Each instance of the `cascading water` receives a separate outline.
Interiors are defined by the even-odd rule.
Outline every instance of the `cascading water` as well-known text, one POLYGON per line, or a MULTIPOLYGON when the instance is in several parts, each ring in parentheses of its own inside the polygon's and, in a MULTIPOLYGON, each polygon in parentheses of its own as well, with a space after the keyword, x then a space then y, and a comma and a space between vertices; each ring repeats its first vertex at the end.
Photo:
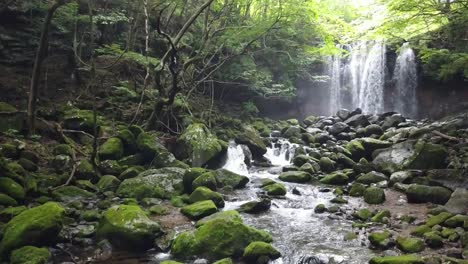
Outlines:
POLYGON ((341 77, 341 59, 339 55, 335 55, 329 58, 328 67, 329 74, 330 78, 330 93, 329 97, 330 99, 329 110, 329 114, 334 115, 341 107, 341 87, 340 83, 341 77))
POLYGON ((236 144, 234 141, 230 141, 229 146, 227 152, 227 158, 224 165, 223 164, 223 168, 236 173, 243 175, 247 175, 248 173, 248 169, 246 164, 245 163, 245 155, 241 145, 236 144))
POLYGON ((399 55, 396 60, 396 64, 393 77, 395 81, 396 87, 396 93, 394 106, 396 111, 408 116, 413 117, 417 115, 417 99, 416 95, 417 81, 417 67, 416 60, 414 52, 409 45, 409 43, 404 43, 400 50, 399 55))

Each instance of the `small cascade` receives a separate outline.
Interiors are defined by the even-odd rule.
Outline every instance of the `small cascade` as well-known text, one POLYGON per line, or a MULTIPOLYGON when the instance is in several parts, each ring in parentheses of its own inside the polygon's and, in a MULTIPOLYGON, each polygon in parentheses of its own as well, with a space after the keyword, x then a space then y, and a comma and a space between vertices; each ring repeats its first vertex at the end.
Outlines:
POLYGON ((409 43, 404 43, 400 50, 399 56, 397 58, 393 77, 395 81, 396 91, 395 101, 394 105, 395 111, 407 116, 411 117, 415 117, 417 114, 417 99, 416 95, 417 81, 417 69, 416 58, 414 52, 409 45, 409 43))
POLYGON ((277 139, 277 141, 271 144, 273 145, 267 148, 267 153, 263 156, 270 160, 273 166, 285 166, 290 165, 296 148, 297 148, 297 144, 290 143, 288 140, 284 139, 277 139))
POLYGON ((241 145, 236 144, 234 141, 230 141, 229 146, 227 152, 227 156, 224 166, 223 164, 223 168, 238 174, 244 175, 248 175, 248 170, 247 166, 245 162, 245 155, 241 145))

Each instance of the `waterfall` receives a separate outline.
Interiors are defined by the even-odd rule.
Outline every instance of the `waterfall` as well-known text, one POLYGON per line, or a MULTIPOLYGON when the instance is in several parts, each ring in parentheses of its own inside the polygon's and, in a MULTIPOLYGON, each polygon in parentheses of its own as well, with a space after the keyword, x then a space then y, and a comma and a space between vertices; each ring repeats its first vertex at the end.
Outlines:
POLYGON ((234 141, 230 141, 229 146, 227 151, 227 155, 225 163, 223 166, 223 168, 238 174, 244 175, 248 175, 248 170, 247 166, 245 162, 245 155, 241 145, 236 144, 234 141))
POLYGON ((330 100, 329 107, 329 114, 332 115, 336 113, 341 107, 341 87, 340 83, 341 79, 341 58, 338 54, 328 58, 329 62, 328 63, 329 66, 328 68, 330 79, 330 92, 329 96, 330 100))
POLYGON ((396 93, 394 106, 396 111, 397 111, 404 115, 412 117, 416 116, 417 112, 417 99, 416 95, 417 81, 417 66, 414 52, 409 45, 409 43, 404 43, 401 48, 399 54, 397 58, 393 77, 395 81, 396 87, 396 93))
POLYGON ((273 166, 285 166, 290 165, 295 152, 295 149, 299 146, 296 144, 290 143, 288 140, 284 139, 278 139, 278 141, 271 146, 267 148, 267 153, 263 156, 270 160, 273 166))
POLYGON ((384 99, 385 67, 385 54, 386 50, 384 42, 377 42, 372 45, 365 61, 361 77, 358 97, 359 107, 366 113, 379 113, 383 111, 384 105, 384 99))

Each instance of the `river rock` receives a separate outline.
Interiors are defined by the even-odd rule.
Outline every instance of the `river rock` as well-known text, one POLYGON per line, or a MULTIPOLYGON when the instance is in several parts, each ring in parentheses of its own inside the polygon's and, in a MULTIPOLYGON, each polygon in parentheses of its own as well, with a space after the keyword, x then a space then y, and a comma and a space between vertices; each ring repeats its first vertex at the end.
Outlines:
POLYGON ((5 177, 0 177, 0 192, 5 194, 17 200, 21 200, 24 199, 25 195, 25 191, 23 187, 15 181, 13 179, 5 177))
POLYGON ((238 144, 243 144, 248 146, 251 152, 254 159, 258 159, 262 157, 267 152, 267 148, 265 144, 256 129, 250 126, 243 126, 242 129, 242 133, 241 133, 235 138, 235 142, 238 144))
POLYGON ((373 257, 369 262, 369 264, 424 264, 425 262, 420 256, 414 255, 403 255, 399 256, 391 256, 377 257, 373 257))
POLYGON ((356 180, 357 183, 369 184, 383 182, 381 181, 386 181, 388 180, 387 176, 386 176, 382 173, 374 171, 371 171, 371 172, 364 174, 358 177, 356 180))
POLYGON ((370 125, 370 123, 365 115, 361 114, 357 114, 350 117, 343 122, 347 124, 348 125, 354 127, 365 127, 369 125, 370 125))
POLYGON ((426 176, 431 182, 436 183, 440 185, 449 189, 454 190, 460 188, 468 189, 468 172, 458 169, 434 169, 426 171, 426 176))
POLYGON ((286 188, 283 184, 274 182, 276 183, 274 183, 270 184, 263 187, 262 188, 266 191, 268 195, 279 196, 287 195, 286 194, 287 191, 286 188))
POLYGON ((208 172, 207 172, 197 177, 192 183, 192 189, 194 190, 199 187, 203 186, 215 191, 217 190, 217 186, 218 184, 216 180, 215 173, 212 171, 208 172))
POLYGON ((468 214, 468 190, 464 188, 457 188, 451 195, 444 207, 445 208, 450 212, 454 214, 468 214))
POLYGON ((267 198, 265 198, 258 201, 251 201, 243 204, 237 209, 239 212, 252 213, 258 213, 266 211, 270 209, 271 205, 271 200, 267 198))
POLYGON ((407 190, 406 189, 406 194, 408 202, 413 203, 422 203, 431 202, 437 204, 444 204, 450 199, 452 192, 448 189, 438 186, 430 186, 415 184, 411 184, 407 190))
POLYGON ((99 223, 97 231, 97 236, 102 239, 109 239, 114 246, 124 248, 137 249, 139 250, 151 248, 155 237, 161 234, 161 230, 159 224, 149 219, 145 212, 138 205, 118 205, 112 207, 105 211, 99 223))
POLYGON ((394 242, 391 238, 391 233, 387 231, 382 231, 384 232, 374 232, 370 234, 369 233, 368 239, 372 246, 379 249, 387 249, 393 246, 394 242))
POLYGON ((407 120, 399 114, 393 114, 393 115, 386 117, 384 121, 382 126, 385 130, 392 127, 396 127, 401 123, 405 122, 407 120))
POLYGON ((383 134, 383 128, 376 124, 372 124, 370 125, 369 125, 364 128, 364 132, 365 136, 369 137, 373 135, 375 135, 379 136, 383 134))
POLYGON ((201 201, 210 200, 214 202, 217 207, 221 208, 225 206, 224 200, 221 194, 213 191, 208 188, 204 187, 198 187, 192 193, 189 197, 189 202, 194 203, 201 201))
POLYGON ((224 187, 228 186, 233 188, 236 189, 244 188, 247 184, 249 182, 249 178, 245 176, 235 173, 225 169, 219 169, 215 171, 215 178, 217 183, 219 187, 224 187))
POLYGON ((65 215, 65 209, 58 204, 53 202, 49 202, 42 205, 24 211, 12 219, 4 226, 3 233, 3 238, 0 244, 0 256, 9 254, 12 250, 17 249, 23 246, 28 245, 42 246, 54 241, 62 228, 65 215))
POLYGON ((258 263, 258 260, 263 257, 267 257, 268 259, 273 260, 279 258, 282 254, 269 243, 264 242, 260 241, 256 241, 251 243, 244 249, 243 258, 247 260, 248 262, 253 263, 258 263))
POLYGON ((311 180, 311 175, 308 173, 304 171, 291 171, 287 172, 284 172, 280 174, 279 179, 283 181, 288 182, 303 183, 307 182, 311 180))
POLYGON ((369 204, 380 204, 384 202, 385 200, 385 193, 383 189, 376 187, 368 187, 364 192, 364 201, 369 204))
POLYGON ((346 174, 341 171, 338 171, 334 172, 325 176, 324 178, 320 179, 320 182, 324 184, 337 185, 344 185, 348 183, 349 179, 349 178, 346 174))
POLYGON ((418 238, 404 237, 400 236, 396 238, 396 243, 399 249, 406 253, 417 253, 423 251, 425 248, 424 241, 418 238))
POLYGON ((440 169, 446 167, 446 160, 448 156, 448 153, 445 147, 441 146, 442 145, 427 143, 419 140, 415 146, 414 153, 408 158, 404 164, 404 167, 410 169, 440 169))
POLYGON ((124 146, 122 140, 116 137, 112 137, 107 140, 100 148, 100 149, 98 153, 100 160, 104 160, 108 159, 117 160, 123 157, 124 151, 124 146))
POLYGON ((210 215, 217 212, 217 208, 213 201, 209 200, 204 200, 206 201, 202 201, 191 204, 186 206, 181 209, 182 214, 192 219, 197 220, 210 215))

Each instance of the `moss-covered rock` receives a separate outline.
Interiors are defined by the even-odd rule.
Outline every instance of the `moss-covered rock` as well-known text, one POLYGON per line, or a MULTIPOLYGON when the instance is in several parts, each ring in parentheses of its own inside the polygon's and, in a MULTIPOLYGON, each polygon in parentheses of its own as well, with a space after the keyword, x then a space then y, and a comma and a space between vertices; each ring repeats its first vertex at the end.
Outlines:
POLYGON ((431 248, 441 248, 443 245, 443 239, 441 236, 440 232, 434 231, 430 231, 432 232, 428 232, 423 235, 425 243, 431 248))
POLYGON ((200 167, 217 158, 226 150, 222 145, 215 135, 213 135, 205 125, 200 123, 191 124, 179 138, 177 142, 178 147, 177 158, 184 159, 188 158, 192 166, 196 167, 200 167))
POLYGON ((352 140, 346 145, 346 149, 350 154, 351 152, 351 158, 355 161, 359 161, 361 158, 366 156, 366 150, 365 150, 363 145, 362 144, 359 140, 352 140))
POLYGON ((75 186, 64 186, 56 189, 52 192, 53 197, 59 201, 64 202, 71 202, 94 197, 96 196, 92 193, 82 189, 75 186))
POLYGON ((429 217, 427 221, 426 220, 426 225, 430 227, 441 224, 448 219, 453 216, 451 213, 447 212, 442 212, 438 214, 430 217, 429 217))
POLYGON ((192 193, 189 198, 190 203, 195 203, 201 201, 209 200, 213 201, 218 208, 220 208, 224 207, 224 200, 221 194, 213 191, 208 188, 204 187, 198 187, 192 193))
POLYGON ((450 198, 452 192, 448 189, 443 187, 437 186, 430 186, 415 184, 411 184, 407 190, 406 194, 408 202, 413 203, 424 203, 429 202, 437 204, 445 204, 450 198))
POLYGON ((192 232, 183 232, 174 241, 171 252, 177 257, 187 258, 195 256, 204 257, 210 259, 217 259, 229 257, 237 257, 242 255, 245 248, 254 241, 271 242, 272 238, 268 233, 248 226, 242 223, 242 220, 237 220, 222 218, 216 218, 206 222, 202 225, 192 232))
POLYGON ((22 113, 16 111, 18 110, 13 106, 4 102, 0 102, 0 112, 2 112, 11 113, 8 115, 4 115, 0 120, 0 132, 5 132, 11 129, 14 130, 18 131, 22 131, 24 129, 25 125, 25 120, 26 116, 22 113))
POLYGON ((369 209, 365 208, 361 209, 360 209, 353 213, 353 216, 358 219, 363 221, 367 221, 368 220, 372 217, 372 213, 369 209))
POLYGON ((245 176, 235 173, 225 169, 219 169, 215 171, 215 178, 217 183, 219 187, 232 187, 233 189, 237 189, 244 188, 247 184, 249 182, 249 178, 245 176))
POLYGON ((164 260, 166 261, 162 261, 161 264, 183 264, 183 263, 175 261, 169 260, 164 260))
POLYGON ((90 160, 81 160, 78 164, 77 166, 76 173, 77 178, 81 179, 90 180, 94 180, 98 178, 98 176, 92 165, 89 161, 90 160))
POLYGON ((176 161, 174 155, 167 150, 159 141, 156 135, 151 134, 147 133, 141 133, 137 138, 137 144, 138 148, 144 156, 146 161, 151 161, 154 166, 159 167, 167 167, 173 165, 176 161))
POLYGON ((112 137, 107 140, 100 148, 99 152, 98 153, 100 159, 103 160, 111 159, 112 160, 117 160, 123 157, 124 151, 123 143, 121 139, 116 137, 112 137))
POLYGON ((13 251, 11 255, 10 262, 12 264, 44 264, 48 263, 49 259, 51 258, 51 254, 47 248, 39 248, 31 246, 26 246, 19 249, 13 251))
POLYGON ((122 166, 131 166, 144 165, 146 161, 145 155, 141 153, 134 153, 136 154, 129 155, 119 160, 118 163, 122 166))
POLYGON ((18 204, 16 200, 9 196, 5 194, 1 193, 0 194, 0 206, 16 206, 18 204))
POLYGON ((25 195, 25 191, 23 187, 19 184, 10 178, 6 177, 0 177, 0 192, 5 194, 15 199, 19 199, 20 200, 24 199, 25 195))
POLYGON ((459 227, 463 227, 465 221, 468 221, 468 215, 463 215, 459 214, 454 216, 453 216, 448 219, 444 222, 444 226, 450 227, 452 228, 459 227))
POLYGON ((425 245, 423 240, 418 238, 404 237, 400 236, 396 238, 396 243, 399 249, 406 253, 415 253, 423 251, 425 249, 425 245))
POLYGON ((321 179, 320 178, 320 182, 324 184, 337 185, 343 185, 348 183, 349 179, 349 178, 346 174, 341 171, 337 171, 327 175, 321 179))
POLYGON ((302 171, 287 171, 289 172, 284 172, 280 174, 279 179, 286 182, 303 183, 307 182, 311 180, 311 176, 309 173, 302 171))
POLYGON ((184 189, 186 193, 190 193, 193 191, 192 186, 193 181, 201 175, 207 172, 209 172, 210 171, 204 168, 194 167, 196 168, 191 168, 187 169, 183 177, 183 181, 184 189))
POLYGON ((250 201, 242 204, 237 210, 240 212, 250 213, 253 214, 263 212, 268 210, 271 206, 271 200, 266 198, 258 200, 252 201, 250 201))
POLYGON ((73 150, 71 146, 67 144, 59 144, 54 147, 52 152, 53 152, 54 155, 62 155, 71 156, 73 152, 73 150))
POLYGON ((446 148, 440 145, 436 144, 427 143, 423 141, 418 141, 415 147, 414 153, 407 160, 404 165, 405 168, 412 169, 437 169, 446 167, 446 160, 448 156, 448 152, 447 152, 446 148))
MULTIPOLYGON (((94 129, 94 115, 92 110, 71 109, 65 112, 64 117, 64 127, 68 129, 75 130, 81 130, 92 134, 94 129)), ((98 115, 96 119, 98 132, 104 121, 103 117, 98 115)))
POLYGON ((430 227, 426 225, 421 225, 412 230, 411 235, 417 236, 419 237, 423 237, 424 234, 428 232, 432 231, 431 227, 430 227))
POLYGON ((349 195, 353 197, 359 197, 363 196, 365 191, 366 187, 364 184, 358 183, 353 183, 349 191, 349 195))
POLYGON ((382 210, 377 213, 371 218, 371 222, 382 223, 387 223, 391 215, 390 211, 388 210, 382 210))
POLYGON ((26 206, 16 206, 14 207, 9 207, 0 211, 0 222, 8 222, 14 217, 18 215, 24 211, 28 209, 27 208, 26 206))
POLYGON ((382 173, 380 173, 375 171, 371 171, 371 172, 364 174, 360 176, 356 179, 356 182, 364 184, 369 184, 376 183, 384 181, 386 181, 389 179, 382 173))
POLYGON ((145 170, 143 167, 139 166, 133 166, 135 167, 130 167, 121 173, 120 174, 118 177, 120 180, 123 180, 136 177, 142 172, 145 170))
POLYGON ((5 225, 4 230, 3 239, 0 243, 0 255, 6 256, 13 250, 26 245, 32 245, 39 246, 44 245, 55 240, 62 227, 65 214, 65 210, 59 204, 52 202, 47 203, 24 211, 16 216, 5 225))
POLYGON ((321 157, 319 161, 319 164, 322 171, 327 172, 331 172, 336 169, 335 168, 336 163, 334 161, 327 157, 321 157))
POLYGON ((395 244, 393 242, 391 239, 391 233, 387 231, 382 231, 384 232, 374 232, 370 234, 369 234, 368 238, 372 246, 373 246, 380 249, 387 249, 395 244))
POLYGON ((116 137, 120 139, 122 142, 124 146, 124 153, 134 153, 137 149, 136 137, 135 136, 129 129, 124 129, 119 131, 116 137))
POLYGON ((242 218, 239 212, 235 210, 226 210, 228 211, 223 211, 215 213, 201 219, 196 222, 196 227, 199 227, 209 222, 210 221, 217 219, 221 219, 231 221, 237 221, 241 223, 243 222, 242 218))
POLYGON ((7 143, 0 145, 0 156, 1 156, 12 159, 16 159, 19 155, 19 151, 16 145, 7 143))
POLYGON ((256 241, 251 243, 244 249, 243 258, 252 263, 257 263, 257 260, 262 257, 267 257, 271 260, 277 259, 277 258, 281 257, 281 253, 269 243, 258 241, 256 241))
POLYGON ((242 144, 247 145, 250 150, 252 153, 254 159, 262 158, 265 153, 267 152, 267 148, 261 137, 256 129, 250 126, 243 126, 241 130, 242 131, 235 139, 236 143, 238 144, 242 144))
POLYGON ((118 247, 142 250, 150 248, 153 246, 153 241, 161 232, 160 226, 155 222, 149 219, 145 212, 138 205, 121 205, 117 206, 114 206, 105 211, 99 223, 97 231, 97 235, 99 238, 108 239, 114 245, 118 247))
POLYGON ((24 158, 20 158, 17 162, 18 162, 18 164, 22 166, 25 170, 30 172, 34 172, 38 170, 38 166, 35 163, 28 159, 24 158))
POLYGON ((399 256, 394 256, 376 257, 372 258, 369 262, 369 264, 425 264, 424 260, 420 257, 416 255, 403 255, 399 256))
POLYGON ((287 190, 286 189, 285 185, 284 185, 280 183, 274 183, 263 187, 263 188, 267 193, 268 195, 281 196, 286 195, 287 190))
POLYGON ((203 201, 196 202, 194 203, 186 206, 181 209, 181 212, 188 217, 192 219, 197 220, 217 212, 217 208, 214 202, 210 200, 205 200, 203 201))
POLYGON ((217 186, 216 176, 214 172, 206 172, 195 179, 192 183, 192 189, 194 190, 199 187, 204 186, 202 187, 206 187, 216 192, 217 186))
POLYGON ((385 200, 385 193, 383 189, 376 187, 368 187, 364 192, 364 201, 369 204, 380 204, 384 202, 385 200))
POLYGON ((111 191, 115 191, 119 186, 121 182, 118 178, 112 175, 105 175, 101 177, 99 181, 96 185, 98 187, 101 192, 111 191))
POLYGON ((225 258, 220 260, 219 260, 213 263, 214 264, 233 264, 233 262, 231 258, 225 258))

